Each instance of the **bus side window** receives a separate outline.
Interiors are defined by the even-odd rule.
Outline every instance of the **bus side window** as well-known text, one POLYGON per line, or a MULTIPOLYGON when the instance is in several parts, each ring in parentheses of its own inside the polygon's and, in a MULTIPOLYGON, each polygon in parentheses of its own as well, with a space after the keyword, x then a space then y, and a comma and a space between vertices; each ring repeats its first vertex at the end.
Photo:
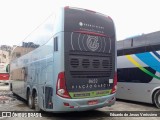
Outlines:
POLYGON ((123 68, 119 69, 117 71, 118 82, 126 82, 125 71, 125 69, 123 68))
POLYGON ((117 69, 117 74, 118 82, 121 82, 121 77, 120 79, 121 74, 121 70, 119 69, 117 69))
POLYGON ((54 40, 54 51, 58 51, 58 37, 55 37, 54 40))

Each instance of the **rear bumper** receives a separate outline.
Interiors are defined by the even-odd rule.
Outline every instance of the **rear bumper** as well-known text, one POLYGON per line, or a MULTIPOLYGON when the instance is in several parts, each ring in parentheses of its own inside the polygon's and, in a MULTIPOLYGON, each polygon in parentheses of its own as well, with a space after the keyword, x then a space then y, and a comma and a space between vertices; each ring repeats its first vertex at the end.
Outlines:
POLYGON ((53 111, 58 113, 63 112, 79 111, 83 111, 95 109, 100 108, 107 106, 111 106, 114 105, 116 99, 115 98, 115 94, 111 94, 111 95, 100 97, 93 98, 77 99, 66 99, 59 97, 58 96, 56 101, 53 101, 57 104, 52 103, 54 104, 54 108, 53 106, 54 110, 53 111), (88 101, 92 101, 90 100, 96 100, 99 102, 96 104, 92 105, 88 105, 88 101), (64 103, 70 104, 68 105, 70 106, 65 106, 64 103))
POLYGON ((10 83, 10 81, 8 80, 0 80, 0 83, 10 83))

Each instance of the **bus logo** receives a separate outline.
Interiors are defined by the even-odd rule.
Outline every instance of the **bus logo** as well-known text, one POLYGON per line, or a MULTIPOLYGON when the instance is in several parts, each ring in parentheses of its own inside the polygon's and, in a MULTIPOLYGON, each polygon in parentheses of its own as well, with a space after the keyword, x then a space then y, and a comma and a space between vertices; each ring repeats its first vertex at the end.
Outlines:
POLYGON ((78 23, 80 24, 78 25, 83 26, 83 23, 81 22, 78 23))
POLYGON ((87 46, 91 51, 95 51, 99 48, 98 37, 90 36, 89 36, 87 40, 87 46))

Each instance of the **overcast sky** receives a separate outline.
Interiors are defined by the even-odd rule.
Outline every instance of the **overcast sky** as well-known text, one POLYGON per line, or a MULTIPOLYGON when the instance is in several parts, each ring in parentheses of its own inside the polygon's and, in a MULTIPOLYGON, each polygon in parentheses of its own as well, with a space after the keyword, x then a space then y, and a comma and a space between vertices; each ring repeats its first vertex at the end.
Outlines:
POLYGON ((160 30, 160 13, 159 15, 160 7, 159 0, 0 0, 0 45, 5 44, 10 45, 14 45, 25 39, 25 37, 47 18, 54 10, 55 7, 68 5, 70 6, 90 9, 107 15, 111 16, 114 21, 116 29, 117 39, 117 40, 121 40, 128 37, 138 35, 140 35, 144 33, 148 33, 158 31, 160 30))

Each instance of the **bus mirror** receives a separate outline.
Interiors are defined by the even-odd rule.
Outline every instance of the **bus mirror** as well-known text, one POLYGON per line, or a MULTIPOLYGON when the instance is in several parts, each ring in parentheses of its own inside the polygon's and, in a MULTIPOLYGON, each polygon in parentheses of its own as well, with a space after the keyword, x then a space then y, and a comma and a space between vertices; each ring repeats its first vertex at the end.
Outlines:
POLYGON ((10 65, 9 63, 6 67, 6 72, 9 73, 10 73, 10 65))

